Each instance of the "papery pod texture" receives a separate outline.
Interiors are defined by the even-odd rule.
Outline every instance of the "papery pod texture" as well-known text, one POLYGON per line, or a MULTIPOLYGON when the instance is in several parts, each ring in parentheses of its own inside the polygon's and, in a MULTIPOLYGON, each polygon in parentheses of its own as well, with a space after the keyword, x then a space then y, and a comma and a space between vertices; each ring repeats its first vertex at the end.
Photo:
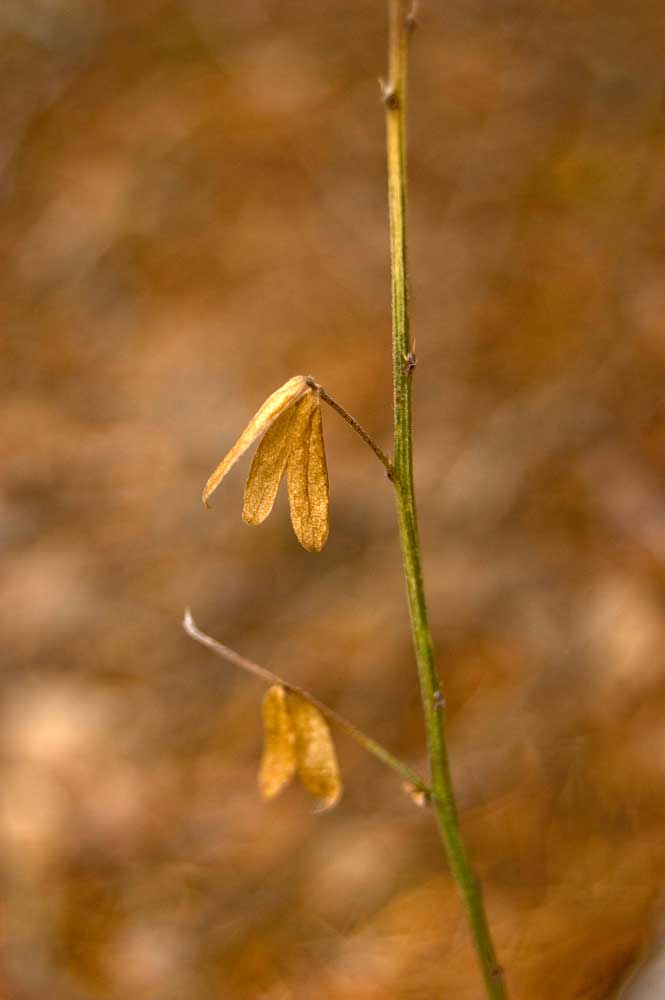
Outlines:
POLYGON ((306 550, 317 552, 322 549, 327 539, 329 530, 329 487, 322 427, 320 400, 317 393, 312 393, 297 403, 294 423, 291 430, 291 444, 287 465, 288 489, 291 519, 296 536, 306 550))
POLYGON ((264 750, 260 765, 258 779, 260 794, 264 800, 269 800, 277 796, 291 781, 296 769, 296 747, 295 730, 284 687, 274 684, 265 694, 262 705, 262 715, 264 734, 264 750))
POLYGON ((207 504, 208 499, 232 467, 250 446, 290 407, 310 391, 306 376, 298 375, 291 378, 267 398, 254 415, 232 448, 222 460, 210 476, 204 488, 202 496, 203 502, 207 504))
POLYGON ((245 490, 242 517, 247 524, 256 525, 262 523, 272 510, 282 477, 286 469, 291 443, 291 432, 296 416, 297 408, 292 406, 278 418, 266 433, 258 448, 251 467, 245 490))
POLYGON ((342 792, 342 785, 336 753, 328 724, 319 709, 296 694, 287 694, 287 701, 295 732, 295 744, 296 764, 299 777, 304 786, 317 800, 323 809, 331 808, 338 802, 342 792))

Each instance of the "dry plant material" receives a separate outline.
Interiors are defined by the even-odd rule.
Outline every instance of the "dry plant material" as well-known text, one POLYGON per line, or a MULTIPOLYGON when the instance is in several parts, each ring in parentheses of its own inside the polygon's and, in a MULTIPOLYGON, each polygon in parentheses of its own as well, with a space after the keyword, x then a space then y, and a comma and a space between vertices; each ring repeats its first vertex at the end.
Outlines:
MULTIPOLYGON (((248 524, 260 524, 271 511, 283 474, 287 474, 291 522, 301 544, 310 551, 320 551, 328 537, 328 481, 319 404, 324 400, 359 434, 383 465, 395 489, 400 539, 432 777, 430 789, 407 775, 405 790, 417 806, 431 803, 453 877, 460 891, 488 1000, 506 1000, 507 995, 492 940, 479 883, 473 871, 462 836, 448 758, 443 709, 423 584, 413 471, 412 386, 416 355, 410 332, 406 218, 406 80, 409 41, 414 22, 412 0, 389 0, 388 81, 382 84, 386 118, 391 267, 394 460, 390 460, 353 417, 310 377, 294 376, 266 400, 206 484, 202 500, 206 501, 235 462, 261 435, 265 435, 253 462, 245 492, 243 517, 248 524)), ((265 749, 258 778, 262 796, 270 800, 292 781, 294 771, 323 809, 334 806, 343 789, 327 719, 333 719, 402 776, 411 769, 302 691, 298 693, 270 673, 197 632, 185 616, 185 626, 194 636, 261 679, 275 678, 264 702, 265 749)))
POLYGON ((261 406, 232 448, 213 472, 205 486, 202 497, 204 504, 209 507, 208 499, 235 463, 260 436, 264 435, 252 463, 244 495, 243 518, 246 524, 261 524, 271 512, 283 474, 287 473, 291 520, 296 536, 306 550, 316 552, 322 549, 328 537, 329 525, 329 493, 319 393, 305 376, 294 376, 270 396, 261 406))
POLYGON ((291 378, 267 398, 252 418, 234 445, 212 473, 204 488, 202 496, 204 504, 208 505, 208 499, 217 488, 231 468, 251 445, 290 407, 310 391, 306 377, 298 375, 291 378))
POLYGON ((263 703, 264 751, 260 765, 258 781, 261 795, 266 801, 276 797, 291 781, 296 770, 304 787, 316 800, 322 810, 331 808, 338 802, 342 792, 342 784, 335 750, 328 724, 319 709, 298 694, 286 692, 282 685, 273 685, 265 695, 263 703))
POLYGON ((322 432, 321 402, 317 393, 312 393, 297 404, 293 428, 290 436, 291 444, 288 459, 288 490, 291 520, 296 536, 307 551, 321 551, 327 539, 329 528, 328 502, 329 492, 325 451, 322 432))
POLYGON ((244 494, 243 519, 248 525, 260 525, 271 512, 288 459, 291 445, 290 435, 297 408, 293 406, 280 416, 266 433, 258 448, 252 463, 244 494))
POLYGON ((331 808, 338 802, 342 792, 342 784, 335 750, 328 723, 318 708, 298 695, 288 694, 288 703, 295 729, 297 770, 300 779, 305 788, 317 799, 321 809, 331 808))
POLYGON ((291 781, 296 769, 295 731, 288 707, 284 687, 273 684, 265 694, 262 705, 262 715, 264 734, 264 750, 260 766, 258 779, 260 794, 264 800, 270 800, 278 795, 291 781))

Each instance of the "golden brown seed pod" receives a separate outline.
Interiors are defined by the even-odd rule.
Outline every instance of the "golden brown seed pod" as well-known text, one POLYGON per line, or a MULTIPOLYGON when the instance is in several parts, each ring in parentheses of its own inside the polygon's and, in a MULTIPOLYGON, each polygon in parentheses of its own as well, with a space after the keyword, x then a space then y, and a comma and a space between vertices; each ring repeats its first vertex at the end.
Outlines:
POLYGON ((302 784, 318 801, 322 809, 332 808, 339 800, 342 793, 342 784, 335 750, 328 724, 320 710, 297 694, 289 693, 286 698, 295 733, 295 750, 297 771, 302 784))
POLYGON ((269 800, 277 796, 291 781, 296 769, 295 731, 284 688, 280 685, 273 685, 265 694, 262 705, 262 714, 264 734, 264 750, 260 765, 258 779, 260 794, 264 800, 269 800))
POLYGON ((279 486, 287 464, 291 443, 291 431, 297 409, 292 406, 278 418, 265 435, 258 448, 252 463, 245 490, 242 517, 247 524, 256 525, 262 523, 272 510, 279 486))
POLYGON ((290 407, 311 391, 305 376, 299 375, 293 377, 268 397, 253 417, 234 445, 210 476, 203 490, 202 499, 206 507, 208 499, 231 468, 251 445, 290 407))
POLYGON ((296 536, 306 550, 316 552, 322 549, 327 539, 329 530, 329 487, 322 427, 320 400, 318 393, 312 392, 299 401, 295 408, 295 417, 291 431, 291 442, 287 466, 288 488, 291 520, 296 536))

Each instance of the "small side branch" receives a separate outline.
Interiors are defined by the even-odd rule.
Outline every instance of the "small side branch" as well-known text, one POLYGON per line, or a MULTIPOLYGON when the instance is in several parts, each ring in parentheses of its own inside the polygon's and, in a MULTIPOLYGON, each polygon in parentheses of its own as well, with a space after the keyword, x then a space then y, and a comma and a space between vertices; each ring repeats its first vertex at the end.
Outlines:
POLYGON ((422 795, 428 803, 431 796, 431 789, 415 771, 380 744, 360 730, 347 720, 302 688, 287 681, 271 671, 248 659, 201 631, 195 623, 189 608, 186 608, 182 624, 185 633, 224 660, 241 669, 269 685, 279 685, 314 705, 328 721, 347 734, 368 752, 396 773, 408 787, 408 792, 422 795))
POLYGON ((343 418, 371 449, 385 468, 388 476, 392 481, 394 473, 393 463, 357 420, 336 400, 328 394, 324 388, 310 376, 307 381, 311 388, 317 390, 321 399, 343 418))

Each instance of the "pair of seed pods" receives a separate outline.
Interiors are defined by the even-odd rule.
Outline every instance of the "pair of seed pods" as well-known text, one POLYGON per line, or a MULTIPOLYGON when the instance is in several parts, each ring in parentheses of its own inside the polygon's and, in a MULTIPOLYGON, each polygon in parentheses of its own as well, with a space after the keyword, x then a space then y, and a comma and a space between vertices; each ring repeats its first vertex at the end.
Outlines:
MULTIPOLYGON (((247 524, 260 524, 270 514, 283 476, 287 475, 291 521, 297 538, 307 551, 319 552, 327 540, 329 528, 329 492, 319 393, 313 380, 295 375, 266 399, 233 446, 211 475, 203 491, 203 501, 208 507, 208 499, 241 456, 263 434, 251 467, 244 494, 243 518, 247 524)), ((289 784, 297 773, 303 785, 323 809, 332 808, 340 798, 342 786, 334 745, 327 722, 319 709, 297 693, 289 692, 280 685, 273 685, 266 694, 263 703, 264 750, 259 771, 259 790, 265 801, 274 798, 289 784)))
POLYGON ((316 552, 322 549, 328 537, 329 525, 329 487, 322 427, 320 396, 311 379, 298 375, 290 379, 266 399, 233 446, 211 475, 203 491, 203 501, 208 506, 208 499, 235 463, 260 436, 264 435, 253 460, 245 490, 242 516, 246 523, 254 525, 262 523, 271 511, 283 476, 287 475, 291 521, 297 538, 306 550, 316 552))
POLYGON ((334 746, 328 725, 319 709, 296 693, 288 692, 281 685, 273 685, 264 696, 262 710, 264 733, 264 750, 259 771, 259 790, 265 801, 274 798, 290 783, 296 773, 304 787, 317 801, 321 809, 332 808, 341 797, 342 785, 334 746))

